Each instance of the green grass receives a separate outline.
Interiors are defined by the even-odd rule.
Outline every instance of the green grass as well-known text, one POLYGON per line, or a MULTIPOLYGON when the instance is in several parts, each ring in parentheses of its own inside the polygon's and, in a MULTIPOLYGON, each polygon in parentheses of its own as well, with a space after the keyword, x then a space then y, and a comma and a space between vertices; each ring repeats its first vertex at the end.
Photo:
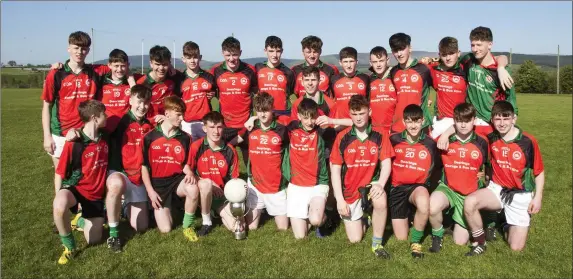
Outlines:
MULTIPOLYGON (((572 276, 572 209, 572 148, 571 144, 572 96, 518 95, 520 114, 518 121, 522 128, 536 136, 540 144, 546 171, 546 188, 541 212, 534 216, 526 249, 521 253, 512 252, 504 241, 489 242, 486 255, 473 258, 463 257, 468 248, 454 245, 450 235, 445 237, 443 251, 437 255, 427 253, 424 260, 414 261, 409 254, 408 244, 390 236, 386 247, 394 257, 390 260, 377 260, 370 251, 371 229, 367 232, 363 241, 353 245, 348 243, 342 226, 330 238, 322 240, 311 235, 307 240, 296 241, 290 231, 284 233, 276 232, 274 223, 271 219, 259 230, 250 233, 249 240, 235 241, 229 232, 217 226, 212 234, 196 243, 189 243, 184 240, 180 226, 167 235, 160 235, 156 228, 129 239, 122 254, 112 254, 103 244, 87 248, 82 234, 74 232, 82 252, 69 266, 58 266, 56 262, 62 250, 59 237, 51 232, 52 216, 51 206, 53 195, 53 170, 49 156, 43 151, 42 144, 40 90, 4 89, 2 93, 2 155, 2 220, 2 275, 6 278, 86 277, 95 278, 183 277, 236 278, 310 278, 336 278, 397 277, 406 278, 471 277, 490 278, 497 277, 560 278, 572 276)), ((423 243, 426 252, 431 241, 428 236, 423 243)))

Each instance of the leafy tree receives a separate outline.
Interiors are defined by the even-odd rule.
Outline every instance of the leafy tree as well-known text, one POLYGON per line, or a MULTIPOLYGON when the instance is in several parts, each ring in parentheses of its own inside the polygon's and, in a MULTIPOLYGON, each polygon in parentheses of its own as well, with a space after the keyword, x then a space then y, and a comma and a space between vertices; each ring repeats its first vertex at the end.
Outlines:
POLYGON ((13 67, 17 65, 16 61, 12 60, 8 62, 8 65, 13 67))
POLYGON ((532 60, 526 60, 520 67, 516 75, 516 91, 520 93, 545 93, 548 89, 547 81, 548 79, 548 74, 540 70, 535 64, 532 60))
POLYGON ((568 65, 563 67, 560 69, 560 89, 561 89, 560 93, 565 94, 573 94, 573 69, 572 65, 568 65))

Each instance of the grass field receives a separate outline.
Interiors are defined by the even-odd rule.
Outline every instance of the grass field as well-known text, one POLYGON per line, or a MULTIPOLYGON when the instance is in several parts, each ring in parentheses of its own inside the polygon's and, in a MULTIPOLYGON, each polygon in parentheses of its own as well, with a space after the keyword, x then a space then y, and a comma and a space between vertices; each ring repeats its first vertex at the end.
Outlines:
MULTIPOLYGON (((438 255, 427 253, 425 259, 415 261, 410 257, 408 242, 399 242, 388 234, 386 248, 393 255, 391 260, 377 260, 370 251, 371 229, 367 232, 363 241, 353 245, 348 243, 343 227, 339 227, 332 236, 326 239, 317 239, 312 231, 308 240, 296 241, 290 232, 276 232, 274 222, 270 220, 259 230, 252 232, 246 241, 235 241, 229 232, 218 226, 212 234, 196 243, 189 243, 183 237, 180 225, 168 235, 162 235, 155 229, 129 237, 123 253, 113 255, 103 244, 87 248, 82 234, 75 231, 76 240, 83 251, 68 266, 58 266, 56 262, 62 250, 60 239, 52 230, 53 168, 49 157, 42 148, 41 111, 40 90, 4 89, 1 94, 2 103, 1 108, 2 130, 1 142, 2 180, 1 226, 2 232, 2 277, 7 278, 87 278, 138 278, 142 277, 179 278, 312 278, 371 278, 375 277, 408 278, 491 278, 495 277, 510 278, 571 278, 572 274, 572 96, 518 95, 520 114, 518 121, 521 127, 536 136, 541 147, 546 171, 546 188, 541 212, 533 218, 526 250, 520 253, 510 251, 508 245, 501 240, 488 243, 487 254, 469 259, 463 256, 468 248, 454 245, 450 235, 445 237, 443 251, 438 255)), ((426 252, 432 239, 426 237, 423 244, 426 252)))

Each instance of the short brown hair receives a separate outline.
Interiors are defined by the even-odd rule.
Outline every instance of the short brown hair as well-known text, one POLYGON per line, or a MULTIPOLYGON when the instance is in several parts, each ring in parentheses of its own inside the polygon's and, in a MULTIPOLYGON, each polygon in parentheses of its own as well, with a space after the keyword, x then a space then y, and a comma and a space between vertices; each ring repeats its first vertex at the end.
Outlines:
POLYGON ((301 41, 302 49, 303 50, 306 48, 320 52, 322 51, 323 42, 322 41, 319 37, 312 35, 306 37, 301 41))
POLYGON ((86 33, 82 31, 77 31, 70 34, 69 37, 68 41, 70 45, 76 45, 80 47, 90 47, 91 45, 91 40, 90 36, 86 33))
POLYGON ((409 104, 411 105, 406 106, 403 112, 403 118, 405 122, 405 120, 418 121, 424 117, 422 108, 418 105, 414 104, 409 104))
POLYGON ((309 67, 304 67, 302 71, 302 77, 306 77, 312 75, 310 74, 314 74, 317 78, 318 79, 320 79, 320 70, 315 66, 307 66, 309 67))
POLYGON ((127 54, 122 50, 118 49, 114 49, 110 52, 109 56, 108 63, 129 63, 129 59, 127 54))
POLYGON ((358 54, 356 49, 352 47, 344 47, 339 53, 339 59, 342 60, 346 58, 353 58, 354 60, 358 60, 357 59, 358 54))
POLYGON ((222 43, 222 51, 237 52, 238 54, 241 50, 240 40, 239 42, 239 40, 233 37, 227 37, 222 43))
POLYGON ((183 50, 183 56, 187 58, 196 58, 200 57, 200 49, 197 43, 196 43, 192 41, 187 41, 183 46, 182 52, 183 50))
POLYGON ((255 112, 263 112, 272 111, 274 102, 274 98, 268 93, 263 91, 255 95, 253 102, 253 107, 255 112))
POLYGON ((265 41, 265 48, 270 48, 283 49, 283 45, 282 41, 279 37, 272 35, 270 36, 268 36, 265 41))
POLYGON ((493 42, 493 35, 491 29, 487 27, 480 26, 475 28, 470 32, 470 41, 478 41, 493 42))
POLYGON ((297 113, 304 117, 317 118, 318 116, 318 104, 313 100, 309 98, 305 98, 298 104, 297 109, 297 113))
POLYGON ((361 95, 354 95, 350 98, 349 105, 349 110, 356 111, 358 111, 362 109, 363 108, 369 109, 370 107, 368 100, 365 96, 361 95))
POLYGON ((493 106, 492 108, 491 117, 499 116, 506 117, 511 117, 515 115, 515 111, 513 105, 507 101, 502 100, 500 101, 496 101, 493 106))
POLYGON ((389 44, 392 51, 395 52, 403 50, 411 44, 411 37, 408 35, 404 33, 397 33, 392 35, 389 39, 389 44))
POLYGON ((151 101, 152 93, 152 92, 151 88, 146 85, 142 84, 137 84, 130 88, 131 93, 131 97, 136 97, 140 99, 142 99, 147 103, 151 101))
POLYGON ((89 122, 91 117, 94 116, 100 116, 100 114, 105 112, 106 109, 104 104, 101 102, 96 100, 90 99, 92 100, 87 100, 80 103, 78 107, 78 110, 80 118, 83 123, 85 123, 89 122))
POLYGON ((165 111, 170 110, 177 112, 185 113, 186 109, 186 106, 183 100, 177 96, 169 96, 164 99, 164 109, 165 111))
POLYGON ((223 116, 220 112, 216 111, 212 111, 203 116, 202 121, 204 125, 207 125, 208 122, 210 122, 214 124, 218 124, 221 123, 224 125, 225 125, 223 116))
POLYGON ((377 47, 372 48, 370 52, 370 55, 374 55, 378 58, 384 57, 388 57, 388 55, 387 51, 384 47, 380 46, 375 46, 377 47))
POLYGON ((459 103, 454 109, 454 120, 457 122, 468 122, 475 118, 476 114, 477 113, 475 108, 472 104, 468 103, 459 103))
POLYGON ((156 45, 150 49, 149 53, 149 57, 150 61, 154 61, 161 64, 164 63, 169 63, 171 59, 171 53, 169 49, 165 46, 162 46, 156 45))
POLYGON ((456 38, 450 37, 445 37, 439 41, 439 53, 442 55, 447 55, 457 53, 459 50, 458 44, 458 40, 456 38))

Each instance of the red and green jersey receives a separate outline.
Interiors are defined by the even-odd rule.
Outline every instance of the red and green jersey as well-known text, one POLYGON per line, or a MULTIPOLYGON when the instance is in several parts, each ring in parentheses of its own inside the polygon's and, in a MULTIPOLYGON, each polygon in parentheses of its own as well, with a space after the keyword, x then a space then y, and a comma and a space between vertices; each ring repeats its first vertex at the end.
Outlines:
POLYGON ((47 75, 43 89, 41 100, 51 104, 50 111, 50 132, 55 135, 61 136, 65 136, 68 130, 72 128, 78 129, 83 126, 77 109, 80 103, 84 101, 97 98, 96 94, 101 87, 99 75, 91 65, 84 65, 83 69, 76 75, 68 65, 69 59, 60 70, 51 70, 47 75))
POLYGON ((429 92, 432 85, 432 78, 430 70, 427 66, 418 62, 415 58, 410 65, 403 69, 399 66, 394 67, 390 70, 389 77, 392 81, 396 90, 397 96, 397 101, 395 113, 394 122, 391 128, 393 132, 402 132, 405 128, 403 121, 403 112, 406 106, 413 104, 419 105, 422 109, 424 113, 424 120, 423 127, 431 126, 431 118, 427 104, 429 96, 429 92))
POLYGON ((410 142, 407 138, 406 131, 399 133, 395 133, 390 136, 390 141, 396 156, 392 162, 392 187, 397 187, 405 185, 418 184, 427 184, 437 160, 439 160, 436 142, 422 132, 417 142, 410 142))
POLYGON ((111 78, 111 74, 107 73, 103 78, 101 93, 101 102, 105 105, 106 109, 105 114, 106 112, 107 117, 105 130, 109 133, 112 133, 116 128, 120 120, 129 110, 130 106, 129 102, 130 94, 130 86, 127 81, 127 77, 118 82, 120 83, 115 83, 111 78))
POLYGON ((180 74, 184 78, 180 83, 180 90, 182 98, 186 105, 186 111, 184 117, 185 122, 199 121, 208 113, 212 110, 210 101, 207 97, 207 93, 211 92, 215 92, 217 87, 214 76, 210 73, 200 69, 197 76, 191 77, 185 72, 180 74))
POLYGON ((523 190, 530 192, 535 190, 535 177, 544 171, 543 161, 537 140, 532 136, 524 132, 519 128, 519 133, 515 139, 507 142, 496 132, 489 134, 488 137, 490 143, 491 161, 491 166, 493 171, 492 178, 493 182, 505 188, 523 190))
POLYGON ((190 135, 178 129, 173 136, 167 137, 162 130, 161 125, 157 125, 156 127, 144 136, 143 145, 143 164, 149 171, 152 184, 155 184, 156 179, 168 178, 183 174, 183 170, 186 164, 191 165, 189 153, 190 153, 191 138, 190 135))
MULTIPOLYGON (((325 92, 327 96, 332 97, 332 93, 330 85, 330 81, 334 76, 339 74, 339 71, 337 67, 329 64, 323 63, 320 59, 317 66, 320 72, 319 85, 318 84, 319 90, 325 92)), ((304 95, 306 92, 302 83, 302 70, 308 66, 306 61, 303 63, 292 67, 292 71, 293 71, 296 78, 295 87, 294 91, 299 97, 304 95)))
POLYGON ((254 127, 248 134, 248 140, 249 160, 247 166, 247 172, 252 184, 260 193, 276 193, 286 188, 287 181, 284 177, 282 169, 283 162, 286 158, 287 150, 289 142, 287 127, 274 120, 268 129, 264 130, 261 126, 259 120, 255 120, 254 127))
POLYGON ((369 125, 366 130, 368 137, 361 141, 357 136, 354 126, 344 129, 337 135, 331 152, 330 159, 331 164, 342 166, 341 175, 342 188, 345 201, 350 204, 360 198, 358 188, 365 186, 370 183, 379 179, 380 171, 380 161, 395 156, 388 139, 388 135, 382 131, 369 125))
POLYGON ((358 72, 352 77, 347 76, 344 72, 332 77, 331 81, 331 89, 336 103, 334 111, 334 118, 341 119, 346 118, 350 118, 349 108, 348 105, 351 97, 355 95, 369 96, 370 87, 368 86, 370 82, 368 75, 358 72))
POLYGON ((108 154, 109 150, 107 140, 107 135, 100 132, 97 137, 96 141, 91 140, 80 129, 80 138, 76 141, 71 142, 67 141, 65 142, 56 172, 62 179, 62 184, 74 187, 82 196, 91 201, 102 200, 104 196, 108 162, 108 154))
POLYGON ((115 131, 111 134, 110 143, 110 169, 124 172, 132 183, 136 185, 140 185, 143 183, 141 177, 141 167, 143 163, 143 139, 146 134, 154 128, 149 121, 145 118, 137 120, 130 109, 120 120, 115 131))
MULTIPOLYGON (((466 71, 468 85, 467 92, 467 102, 472 104, 476 109, 477 113, 477 117, 487 122, 491 121, 491 110, 495 101, 500 100, 505 100, 511 103, 517 115, 518 109, 516 101, 516 96, 514 87, 510 88, 509 90, 503 91, 499 79, 497 71, 497 62, 494 57, 494 63, 486 67, 480 65, 480 63, 471 52, 460 58, 461 63, 466 71)), ((506 70, 510 71, 510 69, 507 65, 506 70)))
POLYGON ((232 145, 227 143, 219 150, 213 150, 210 146, 206 137, 193 141, 191 148, 191 168, 193 172, 201 178, 205 179, 209 179, 223 189, 225 185, 231 179, 239 177, 239 169, 238 156, 236 150, 232 145))
POLYGON ((486 139, 476 133, 472 133, 472 135, 464 142, 458 139, 454 133, 449 139, 448 149, 441 152, 441 159, 443 166, 442 180, 448 187, 462 195, 468 195, 476 191, 480 185, 480 181, 477 176, 478 172, 482 171, 489 160, 489 152, 488 143, 486 139))
MULTIPOLYGON (((325 115, 334 118, 333 110, 335 105, 335 101, 329 97, 325 95, 322 91, 319 91, 315 94, 318 94, 318 110, 319 116, 325 115)), ((304 98, 308 98, 306 94, 297 99, 293 104, 291 110, 291 120, 297 120, 298 106, 304 98)))
POLYGON ((258 86, 258 92, 268 92, 274 99, 274 104, 273 106, 274 110, 286 110, 290 108, 289 95, 294 93, 295 77, 293 71, 282 63, 281 63, 275 68, 268 67, 268 62, 263 63, 257 63, 255 66, 256 74, 258 78, 257 82, 258 86))
POLYGON ((180 89, 178 81, 181 80, 180 73, 174 76, 168 76, 162 81, 156 81, 150 76, 151 71, 144 75, 134 75, 137 84, 142 84, 146 85, 152 89, 152 95, 150 105, 147 115, 148 120, 155 125, 154 117, 157 115, 163 115, 165 112, 163 103, 165 98, 173 95, 180 96, 180 89))
POLYGON ((328 165, 326 164, 325 151, 326 143, 324 138, 334 137, 335 133, 333 128, 323 129, 317 126, 312 130, 306 131, 302 126, 299 120, 293 121, 288 125, 289 135, 289 144, 287 164, 285 175, 292 184, 302 187, 312 187, 318 185, 328 185, 329 180, 328 173, 328 165))
POLYGON ((387 75, 379 76, 371 69, 372 73, 370 77, 370 99, 371 117, 372 125, 376 127, 381 127, 386 130, 390 130, 396 107, 397 99, 396 91, 391 79, 389 79, 387 75))
POLYGON ((453 118, 454 114, 453 112, 455 107, 459 104, 465 102, 467 94, 466 93, 467 87, 465 70, 464 72, 462 65, 458 63, 451 68, 446 70, 442 63, 434 63, 429 65, 432 74, 433 86, 436 92, 435 116, 439 119, 446 117, 453 118))
POLYGON ((215 78, 217 87, 219 91, 219 95, 220 111, 223 115, 226 127, 233 128, 243 128, 245 123, 250 117, 252 110, 252 96, 258 91, 257 78, 255 74, 255 70, 253 66, 241 61, 238 67, 233 73, 226 65, 226 62, 214 66, 211 70, 215 78))

